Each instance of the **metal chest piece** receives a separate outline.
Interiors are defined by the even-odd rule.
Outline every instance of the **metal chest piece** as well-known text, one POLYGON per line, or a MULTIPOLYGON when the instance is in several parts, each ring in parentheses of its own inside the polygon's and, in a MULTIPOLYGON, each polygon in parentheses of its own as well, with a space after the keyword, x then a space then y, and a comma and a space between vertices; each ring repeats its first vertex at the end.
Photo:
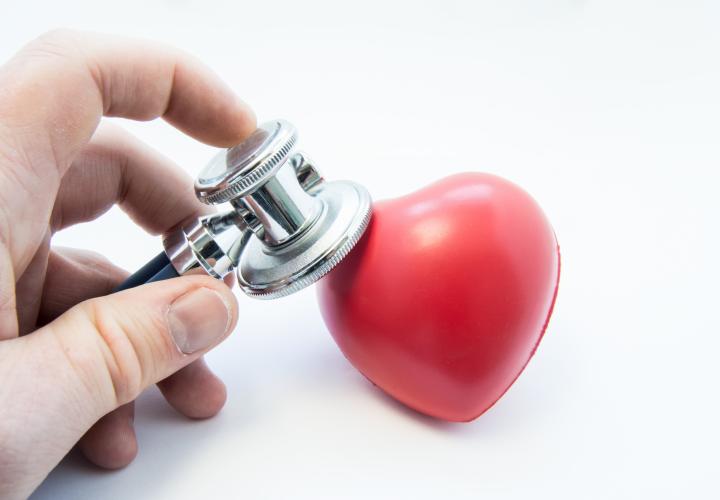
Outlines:
POLYGON ((366 188, 349 181, 327 182, 303 153, 293 151, 298 138, 295 127, 284 120, 276 120, 262 125, 241 144, 221 152, 207 165, 196 180, 195 188, 198 199, 209 204, 230 203, 234 210, 234 223, 244 231, 236 263, 238 284, 246 294, 260 298, 276 298, 291 294, 315 282, 327 273, 345 257, 360 239, 367 227, 371 216, 371 200, 366 188))

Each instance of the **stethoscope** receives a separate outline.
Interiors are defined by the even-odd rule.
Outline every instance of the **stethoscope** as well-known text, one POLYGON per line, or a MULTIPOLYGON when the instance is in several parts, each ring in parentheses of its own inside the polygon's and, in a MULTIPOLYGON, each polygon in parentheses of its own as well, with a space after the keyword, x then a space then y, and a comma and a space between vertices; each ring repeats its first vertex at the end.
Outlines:
POLYGON ((201 172, 195 182, 195 194, 202 202, 212 205, 230 204, 230 208, 218 213, 190 220, 168 233, 164 239, 164 251, 123 282, 116 290, 131 288, 146 283, 201 272, 221 280, 235 269, 239 286, 249 296, 267 299, 286 296, 310 285, 326 274, 346 256, 365 232, 371 216, 371 197, 364 187, 349 181, 326 181, 305 154, 295 151, 297 132, 293 125, 283 120, 274 120, 263 124, 242 143, 217 154, 201 172))

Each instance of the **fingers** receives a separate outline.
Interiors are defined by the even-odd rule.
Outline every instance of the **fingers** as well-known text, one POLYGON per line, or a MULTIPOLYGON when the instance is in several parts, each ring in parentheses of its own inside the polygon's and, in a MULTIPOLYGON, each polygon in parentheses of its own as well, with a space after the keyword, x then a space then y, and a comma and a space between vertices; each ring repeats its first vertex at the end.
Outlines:
MULTIPOLYGON (((43 293, 43 289, 47 268, 50 249, 50 232, 48 228, 42 242, 32 259, 15 286, 15 290, 17 305, 17 315, 18 329, 16 334, 23 335, 35 330, 43 293)), ((11 338, 15 336, 10 331, 0 332, 0 339, 5 332, 5 338, 11 338)))
POLYGON ((210 371, 202 358, 158 383, 159 387, 169 404, 182 414, 190 418, 201 419, 212 417, 220 411, 225 403, 227 395, 224 383, 210 371))
POLYGON ((16 306, 16 296, 15 292, 16 280, 14 271, 12 258, 8 248, 4 245, 0 244, 0 278, 0 341, 18 336, 18 320, 16 306))
POLYGON ((78 447, 86 458, 95 464, 106 469, 118 469, 126 466, 137 456, 138 445, 133 423, 134 419, 134 403, 131 402, 120 407, 101 418, 82 438, 78 443, 78 447))
MULTIPOLYGON (((127 277, 127 272, 113 264, 100 254, 84 250, 59 247, 54 247, 49 254, 47 272, 38 322, 42 324, 50 322, 78 303, 91 298, 106 295, 127 277)), ((78 447, 88 460, 103 468, 112 469, 122 468, 130 463, 137 454, 137 442, 133 425, 134 415, 134 403, 130 402, 109 413, 96 422, 79 441, 78 447)))
POLYGON ((127 277, 128 272, 114 265, 100 254, 84 250, 60 247, 54 247, 48 257, 47 270, 42 293, 42 299, 38 317, 38 324, 43 325, 48 323, 56 318, 78 303, 92 298, 105 296, 127 277))
MULTIPOLYGON (((190 418, 201 419, 212 417, 222 409, 226 400, 226 388, 222 381, 210 371, 202 357, 157 384, 170 405, 180 413, 190 418)), ((134 429, 134 403, 131 402, 118 408, 101 418, 79 441, 79 449, 88 460, 103 468, 116 469, 127 466, 137 456, 138 444, 134 429)))
MULTIPOLYGON (((52 321, 74 305, 90 298, 106 295, 126 278, 127 272, 115 266, 102 256, 93 252, 68 248, 54 247, 48 259, 48 271, 40 320, 47 322, 52 321)), ((207 418, 216 414, 223 407, 226 397, 225 385, 210 371, 202 357, 157 384, 171 406, 184 415, 193 418, 207 418)), ((137 445, 132 424, 134 413, 133 403, 129 403, 104 416, 84 435, 79 444, 79 448, 88 459, 100 467, 112 469, 123 467, 131 462, 137 451, 137 445)))
MULTIPOLYGON (((173 48, 146 41, 63 30, 47 33, 28 45, 10 61, 0 76, 4 91, 0 99, 0 111, 4 125, 11 129, 17 125, 37 127, 31 133, 43 134, 47 147, 51 147, 60 167, 67 167, 74 156, 90 138, 101 116, 120 116, 131 119, 146 120, 162 117, 181 130, 201 141, 218 146, 229 146, 237 143, 255 129, 255 119, 249 108, 211 71, 196 59, 173 48)), ((20 141, 29 139, 21 134, 20 141)))
POLYGON ((73 224, 94 219, 118 202, 133 220, 152 233, 160 233, 168 230, 191 216, 206 212, 210 209, 198 201, 194 193, 192 180, 174 163, 120 128, 106 123, 100 126, 91 140, 74 161, 62 180, 53 211, 51 222, 53 232, 73 224))
MULTIPOLYGON (((0 343, 0 379, 9 382, 0 386, 1 399, 14 403, 0 407, 0 435, 3 439, 0 461, 12 457, 11 465, 29 476, 16 479, 15 484, 25 484, 29 490, 40 482, 42 472, 50 470, 96 421, 113 410, 134 400, 142 390, 195 361, 225 338, 236 323, 237 305, 231 291, 222 283, 209 277, 193 276, 153 283, 79 304, 33 334, 0 343), (13 434, 20 418, 25 432, 13 434), (48 419, 46 415, 56 415, 60 418, 48 419)), ((4 466, 0 471, 0 485, 6 470, 4 466)))
POLYGON ((144 120, 162 116, 178 128, 200 140, 217 146, 228 146, 239 142, 255 128, 255 119, 251 111, 209 70, 193 58, 173 49, 150 43, 74 32, 62 31, 46 35, 30 44, 0 70, 0 195, 4 209, 0 217, 0 241, 8 246, 17 276, 21 274, 41 240, 61 178, 74 159, 91 137, 103 114, 144 120), (21 219, 24 224, 17 226, 12 223, 21 219))

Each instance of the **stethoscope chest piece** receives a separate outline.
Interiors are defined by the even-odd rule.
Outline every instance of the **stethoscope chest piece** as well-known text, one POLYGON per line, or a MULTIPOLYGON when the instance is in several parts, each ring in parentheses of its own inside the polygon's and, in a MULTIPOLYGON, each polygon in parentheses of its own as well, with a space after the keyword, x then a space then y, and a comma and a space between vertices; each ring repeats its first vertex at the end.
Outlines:
POLYGON ((294 151, 297 135, 295 128, 287 121, 277 120, 262 125, 244 142, 217 155, 200 174, 195 184, 196 193, 201 201, 211 204, 231 203, 232 210, 223 215, 225 221, 230 220, 240 229, 242 236, 225 254, 231 255, 235 265, 238 284, 247 295, 268 299, 285 296, 308 286, 326 274, 346 256, 365 232, 371 216, 371 197, 364 187, 349 181, 326 181, 303 153, 294 151))

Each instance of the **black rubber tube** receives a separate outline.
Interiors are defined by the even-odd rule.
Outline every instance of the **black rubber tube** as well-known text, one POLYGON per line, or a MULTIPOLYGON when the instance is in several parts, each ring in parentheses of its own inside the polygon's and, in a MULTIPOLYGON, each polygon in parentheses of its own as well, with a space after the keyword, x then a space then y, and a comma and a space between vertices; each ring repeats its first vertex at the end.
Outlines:
POLYGON ((116 292, 136 287, 143 284, 151 282, 174 278, 179 276, 169 260, 165 252, 161 252, 139 270, 130 276, 113 291, 116 292))

